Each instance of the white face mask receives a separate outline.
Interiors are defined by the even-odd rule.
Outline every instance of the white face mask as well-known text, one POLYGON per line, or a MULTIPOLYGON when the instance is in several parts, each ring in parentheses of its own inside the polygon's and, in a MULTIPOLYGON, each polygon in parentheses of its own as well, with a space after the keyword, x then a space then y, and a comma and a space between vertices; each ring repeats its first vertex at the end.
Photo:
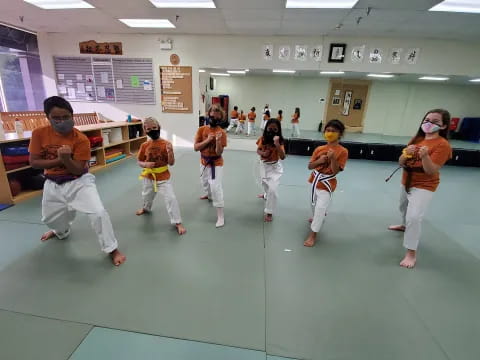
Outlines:
POLYGON ((437 132, 441 129, 439 125, 427 121, 423 123, 422 123, 421 127, 423 131, 427 134, 431 134, 437 132))

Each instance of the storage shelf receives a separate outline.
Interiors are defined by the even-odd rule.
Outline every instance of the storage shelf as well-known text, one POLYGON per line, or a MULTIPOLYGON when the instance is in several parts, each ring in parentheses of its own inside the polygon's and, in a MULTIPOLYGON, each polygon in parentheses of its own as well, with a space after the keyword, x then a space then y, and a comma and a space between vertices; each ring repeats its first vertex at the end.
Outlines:
POLYGON ((16 196, 13 197, 14 204, 15 203, 16 203, 27 200, 41 194, 44 191, 42 190, 27 190, 22 192, 16 196))
POLYGON ((130 142, 134 141, 143 140, 147 138, 147 136, 143 136, 135 138, 129 140, 130 142))
POLYGON ((28 169, 31 169, 31 166, 29 165, 27 166, 26 166, 19 168, 7 171, 6 170, 6 174, 9 174, 17 172, 28 169))
POLYGON ((130 142, 128 141, 130 140, 124 140, 120 142, 111 143, 107 145, 106 145, 103 147, 104 149, 112 147, 126 143, 130 142))

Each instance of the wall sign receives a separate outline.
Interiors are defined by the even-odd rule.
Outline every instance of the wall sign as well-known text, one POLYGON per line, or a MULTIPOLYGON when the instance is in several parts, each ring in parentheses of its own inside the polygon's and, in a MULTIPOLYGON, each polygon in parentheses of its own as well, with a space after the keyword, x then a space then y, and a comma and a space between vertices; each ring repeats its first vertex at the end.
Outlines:
POLYGON ((392 64, 396 65, 400 64, 402 54, 403 50, 402 48, 393 48, 390 50, 389 57, 389 62, 392 64))
POLYGON ((294 55, 295 60, 300 61, 305 61, 307 58, 307 46, 305 45, 296 45, 295 48, 295 57, 294 55))
POLYGON ((280 46, 279 51, 279 55, 278 55, 280 60, 284 61, 288 61, 290 58, 290 46, 286 45, 282 45, 284 46, 280 46))
POLYGON ((321 61, 323 53, 323 47, 322 45, 318 45, 313 47, 310 53, 310 56, 314 61, 319 62, 321 61))
POLYGON ((80 54, 100 54, 119 55, 123 54, 122 46, 122 42, 110 42, 98 43, 93 40, 88 40, 90 41, 79 42, 80 54))
POLYGON ((369 58, 369 62, 378 64, 382 63, 383 57, 383 53, 382 49, 378 48, 372 48, 370 52, 369 58))
POLYGON ((357 46, 352 49, 351 56, 351 61, 357 63, 362 63, 364 59, 365 49, 365 45, 361 46, 357 46))
POLYGON ((420 49, 418 48, 411 48, 407 50, 405 58, 407 64, 412 65, 416 64, 419 55, 420 49))
POLYGON ((333 43, 331 44, 330 45, 330 49, 328 62, 339 63, 343 63, 344 61, 345 56, 346 44, 333 43))
POLYGON ((193 109, 192 102, 192 67, 188 66, 160 66, 161 90, 161 94, 162 112, 169 113, 192 113, 193 109))
POLYGON ((263 46, 263 56, 264 60, 271 61, 273 58, 273 45, 271 44, 267 44, 263 46))

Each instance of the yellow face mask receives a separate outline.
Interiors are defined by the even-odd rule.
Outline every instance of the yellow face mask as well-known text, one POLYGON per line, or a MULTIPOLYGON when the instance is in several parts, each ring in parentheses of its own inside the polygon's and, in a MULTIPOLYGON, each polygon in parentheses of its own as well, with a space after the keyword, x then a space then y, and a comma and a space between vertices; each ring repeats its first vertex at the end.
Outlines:
POLYGON ((339 139, 339 133, 337 132, 331 132, 329 131, 324 133, 324 138, 329 142, 333 142, 339 139))

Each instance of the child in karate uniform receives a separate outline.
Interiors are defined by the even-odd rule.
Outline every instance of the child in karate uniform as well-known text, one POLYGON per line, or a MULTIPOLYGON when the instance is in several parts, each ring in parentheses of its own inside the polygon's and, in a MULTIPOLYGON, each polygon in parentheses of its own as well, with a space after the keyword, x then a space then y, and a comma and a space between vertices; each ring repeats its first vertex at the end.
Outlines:
POLYGON ((407 250, 404 258, 399 265, 406 268, 413 268, 416 263, 416 255, 421 233, 421 225, 428 206, 440 182, 439 170, 452 156, 452 150, 447 139, 450 122, 450 115, 448 111, 441 109, 435 109, 427 112, 422 121, 416 135, 410 142, 399 159, 399 163, 404 169, 403 173, 400 200, 400 209, 402 216, 402 225, 389 226, 390 230, 405 232, 403 245, 407 250))
POLYGON ((275 211, 278 198, 278 190, 281 176, 283 173, 283 167, 279 160, 284 160, 285 158, 284 140, 282 134, 280 121, 276 119, 271 119, 267 122, 263 136, 258 139, 257 144, 257 153, 261 159, 263 168, 262 185, 264 189, 264 194, 257 196, 266 200, 266 203, 264 211, 264 222, 271 222, 275 211))
POLYGON ((77 210, 89 216, 92 227, 97 235, 102 251, 109 255, 114 265, 118 266, 126 261, 126 256, 119 251, 117 242, 109 216, 102 203, 95 184, 95 177, 89 173, 87 164, 90 159, 90 143, 87 137, 78 130, 74 128, 73 109, 68 101, 58 96, 54 96, 44 100, 44 111, 51 125, 38 128, 33 131, 29 146, 30 158, 30 163, 33 168, 44 169, 44 174, 47 179, 44 185, 42 203, 42 220, 51 230, 47 232, 40 238, 43 242, 51 238, 66 239, 69 235, 71 230, 70 226, 76 215, 77 210))
POLYGON ((237 106, 234 106, 234 108, 231 112, 230 124, 229 125, 226 131, 227 131, 227 134, 233 127, 237 126, 238 128, 238 117, 239 115, 237 106))
POLYGON ((249 137, 253 129, 253 134, 256 135, 256 127, 255 122, 256 118, 255 107, 252 107, 250 112, 248 114, 248 122, 247 137, 248 135, 249 137))
POLYGON ((296 110, 292 116, 292 121, 291 119, 292 127, 292 133, 291 137, 299 137, 300 135, 299 121, 300 117, 300 110, 298 107, 294 109, 296 110))
POLYGON ((152 204, 158 192, 163 195, 168 214, 170 219, 170 223, 175 226, 179 235, 183 235, 186 231, 182 223, 179 206, 170 179, 170 173, 167 166, 173 166, 175 162, 174 154, 172 146, 170 142, 160 138, 160 132, 161 128, 159 123, 154 117, 149 117, 145 119, 143 126, 146 134, 149 136, 150 140, 142 144, 137 157, 139 166, 144 169, 140 176, 143 182, 142 196, 143 198, 143 207, 135 213, 141 215, 151 212, 152 204))
POLYGON ((238 125, 235 134, 241 133, 245 133, 245 125, 246 117, 243 110, 241 110, 240 113, 238 120, 238 125))
POLYGON ((216 228, 224 227, 224 204, 222 180, 223 176, 223 166, 224 162, 222 156, 224 148, 227 146, 227 136, 225 131, 219 127, 224 115, 222 108, 219 105, 215 104, 210 107, 208 113, 210 120, 209 126, 203 126, 199 128, 195 136, 194 145, 194 151, 201 151, 201 164, 200 168, 201 178, 201 183, 203 191, 202 199, 211 199, 217 211, 217 215, 216 228))
POLYGON ((321 228, 334 191, 335 191, 337 184, 336 176, 339 172, 343 171, 348 157, 348 150, 339 144, 339 140, 344 133, 345 127, 341 121, 335 119, 330 121, 325 125, 324 136, 328 143, 315 149, 308 165, 308 169, 314 170, 310 176, 309 181, 312 185, 311 194, 313 217, 311 224, 311 231, 308 237, 304 242, 304 246, 311 247, 315 246, 317 234, 321 228))

